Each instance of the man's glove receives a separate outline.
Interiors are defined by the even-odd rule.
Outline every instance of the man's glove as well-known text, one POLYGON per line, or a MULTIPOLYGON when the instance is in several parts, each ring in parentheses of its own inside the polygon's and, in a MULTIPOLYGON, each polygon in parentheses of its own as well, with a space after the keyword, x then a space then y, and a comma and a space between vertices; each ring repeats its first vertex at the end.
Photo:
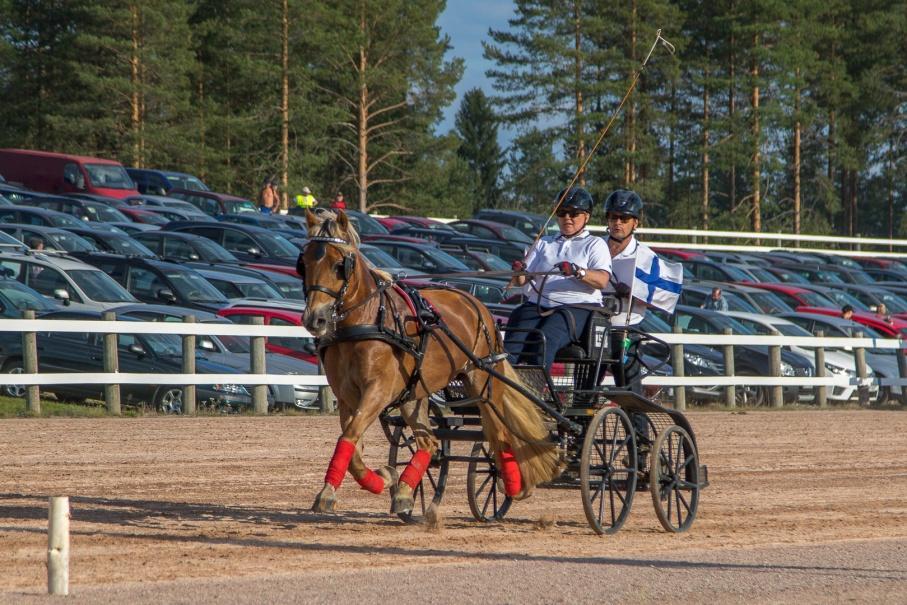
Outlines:
POLYGON ((517 272, 522 272, 526 270, 526 263, 521 260, 515 260, 511 265, 512 271, 517 272))
POLYGON ((554 266, 563 276, 568 277, 572 277, 577 275, 579 268, 576 264, 566 261, 558 263, 554 266))
POLYGON ((629 297, 631 293, 631 289, 629 285, 624 283, 617 282, 614 285, 616 295, 621 298, 625 298, 629 297))

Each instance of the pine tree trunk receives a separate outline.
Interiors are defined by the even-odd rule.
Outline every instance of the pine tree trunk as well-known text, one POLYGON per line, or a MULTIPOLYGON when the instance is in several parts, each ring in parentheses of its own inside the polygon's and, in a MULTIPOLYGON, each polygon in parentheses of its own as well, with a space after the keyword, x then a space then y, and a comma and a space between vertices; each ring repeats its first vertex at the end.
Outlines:
MULTIPOLYGON (((794 138, 794 180, 794 191, 793 196, 794 210, 794 234, 800 234, 801 230, 801 123, 800 119, 801 97, 801 91, 798 83, 795 93, 795 115, 794 138)), ((796 74, 797 81, 799 82, 800 73, 800 69, 797 67, 796 74)), ((800 247, 800 242, 798 239, 795 246, 800 247)))
POLYGON ((857 198, 858 176, 857 170, 849 170, 850 178, 850 193, 848 203, 850 209, 851 223, 851 236, 855 236, 859 234, 859 231, 857 219, 857 210, 856 206, 857 198))
MULTIPOLYGON (((632 187, 636 180, 636 176, 635 157, 637 145, 635 129, 635 105, 634 98, 631 96, 627 104, 627 158, 625 166, 625 181, 627 187, 632 187)), ((632 65, 636 66, 637 26, 637 7, 636 0, 632 0, 631 5, 630 44, 630 59, 632 65)))
POLYGON ((199 70, 197 90, 198 100, 199 142, 199 152, 198 156, 200 163, 197 168, 200 178, 205 181, 208 177, 207 170, 206 126, 205 101, 204 76, 204 65, 199 61, 199 70))
POLYGON ((709 71, 707 68, 704 73, 703 98, 703 142, 702 165, 702 227, 705 231, 709 229, 710 210, 709 206, 710 194, 710 119, 709 78, 709 71))
MULTIPOLYGON (((676 140, 676 121, 672 119, 669 124, 669 146, 668 169, 667 198, 672 205, 675 201, 676 140)), ((670 104, 672 117, 676 115, 676 103, 677 97, 676 84, 676 80, 672 78, 671 83, 670 96, 671 100, 670 104)))
MULTIPOLYGON (((575 107, 576 137, 578 167, 583 167, 586 155, 583 123, 584 107, 582 88, 581 28, 580 13, 580 0, 574 0, 575 57, 574 65, 575 107)), ((578 175, 578 182, 580 186, 585 186, 585 169, 581 168, 578 175)))
POLYGON ((827 153, 827 177, 832 186, 834 182, 835 172, 835 164, 834 160, 835 152, 835 138, 836 118, 835 111, 833 110, 829 112, 829 119, 827 153))
POLYGON ((140 98, 139 49, 139 8, 137 4, 130 4, 131 32, 130 79, 131 90, 130 99, 131 121, 131 129, 133 137, 132 154, 132 166, 142 167, 140 149, 140 98))
MULTIPOLYGON (((358 174, 359 210, 367 213, 368 163, 368 129, 369 111, 368 107, 369 99, 369 93, 366 78, 366 71, 368 67, 368 59, 365 46, 360 44, 359 51, 359 58, 358 73, 359 77, 358 120, 358 174)), ((364 38, 366 34, 365 8, 364 3, 360 3, 360 33, 364 38)))
POLYGON ((289 144, 289 70, 288 39, 289 29, 288 0, 282 0, 282 47, 281 51, 282 79, 281 114, 282 118, 281 139, 281 189, 282 193, 279 203, 279 209, 285 211, 288 207, 288 166, 289 144))
MULTIPOLYGON (((753 125, 752 129, 753 141, 753 166, 752 223, 754 232, 761 232, 761 139, 759 106, 760 98, 760 89, 758 83, 760 71, 758 60, 754 54, 752 70, 753 85, 752 94, 753 125)), ((754 51, 759 48, 759 35, 754 35, 753 40, 754 51)))
MULTIPOLYGON (((893 240, 894 234, 894 189, 893 185, 894 175, 894 160, 893 162, 894 149, 897 143, 893 135, 888 150, 887 157, 888 169, 888 173, 886 181, 888 209, 888 238, 893 240)), ((889 252, 893 252, 893 246, 889 243, 889 252)))
MULTIPOLYGON (((732 131, 732 135, 736 133, 736 84, 735 79, 736 75, 735 70, 736 65, 735 44, 735 37, 732 32, 730 40, 730 47, 731 49, 729 71, 729 87, 728 96, 729 102, 728 109, 729 121, 732 131)), ((736 154, 734 151, 735 147, 732 145, 731 158, 728 179, 729 177, 729 200, 730 210, 733 214, 737 206, 736 183, 736 154)))

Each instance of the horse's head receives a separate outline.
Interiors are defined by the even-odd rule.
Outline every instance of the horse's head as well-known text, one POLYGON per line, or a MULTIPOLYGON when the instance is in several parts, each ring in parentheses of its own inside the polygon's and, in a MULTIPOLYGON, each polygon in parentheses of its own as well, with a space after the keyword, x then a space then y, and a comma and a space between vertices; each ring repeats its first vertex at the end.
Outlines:
POLYGON ((309 240, 297 262, 297 270, 303 278, 307 307, 303 317, 305 327, 316 337, 323 337, 332 332, 345 300, 350 292, 351 280, 355 274, 357 267, 359 237, 343 210, 336 211, 306 212, 309 240))

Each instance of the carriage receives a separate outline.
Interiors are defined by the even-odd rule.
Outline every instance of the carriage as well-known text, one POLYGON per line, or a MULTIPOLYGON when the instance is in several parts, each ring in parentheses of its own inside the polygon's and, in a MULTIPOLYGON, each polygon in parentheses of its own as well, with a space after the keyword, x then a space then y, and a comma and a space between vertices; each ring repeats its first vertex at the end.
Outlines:
MULTIPOLYGON (((600 385, 603 369, 616 360, 612 345, 610 317, 614 312, 603 307, 595 311, 579 341, 557 352, 555 363, 564 371, 554 375, 532 359, 545 354, 527 357, 513 366, 523 384, 514 386, 544 411, 552 441, 556 442, 565 468, 561 476, 549 483, 549 487, 579 488, 588 525, 599 535, 618 532, 628 516, 636 493, 649 491, 659 523, 669 532, 682 532, 689 528, 696 517, 701 489, 708 485, 707 467, 700 464, 694 431, 682 412, 676 411, 629 390, 600 385)), ((439 445, 420 484, 415 490, 416 507, 398 516, 408 523, 420 523, 429 507, 441 503, 447 486, 451 463, 467 464, 467 500, 474 519, 487 523, 504 519, 514 501, 504 493, 496 459, 484 438, 479 413, 480 398, 467 396, 461 380, 456 379, 431 397, 431 426, 439 445), (466 442, 465 448, 453 446, 457 442, 466 442), (454 452, 468 449, 468 454, 454 452)), ((394 409, 385 410, 379 420, 390 445, 388 464, 393 467, 405 466, 416 448, 411 429, 394 409)), ((639 356, 639 345, 648 340, 660 341, 649 334, 630 328, 635 334, 628 355, 639 356)), ((538 330, 521 330, 521 337, 538 349, 545 347, 544 335, 538 330)))

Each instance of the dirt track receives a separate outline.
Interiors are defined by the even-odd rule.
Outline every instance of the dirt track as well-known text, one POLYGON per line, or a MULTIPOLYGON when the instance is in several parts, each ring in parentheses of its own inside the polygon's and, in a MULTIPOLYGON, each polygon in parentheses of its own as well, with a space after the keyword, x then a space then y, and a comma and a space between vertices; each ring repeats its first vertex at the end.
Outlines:
MULTIPOLYGON (((611 576, 611 596, 654 601, 667 596, 651 570, 666 568, 686 587, 697 586, 694 601, 778 601, 821 602, 831 589, 834 600, 903 602, 907 580, 907 412, 795 411, 736 414, 720 412, 689 413, 712 484, 703 494, 698 520, 688 534, 668 535, 658 525, 647 493, 638 493, 629 522, 617 536, 596 537, 586 525, 578 490, 540 490, 528 501, 515 504, 504 524, 485 526, 472 521, 465 499, 465 468, 455 465, 445 497, 443 528, 436 532, 402 524, 386 513, 390 500, 360 491, 350 479, 343 486, 338 516, 308 513, 338 433, 336 417, 253 417, 4 420, 0 429, 0 602, 44 601, 47 495, 70 495, 73 510, 71 592, 90 602, 195 602, 216 596, 221 603, 265 601, 266 588, 285 587, 278 600, 308 602, 357 598, 365 602, 387 599, 380 591, 361 593, 355 577, 375 586, 410 586, 414 577, 434 578, 431 601, 544 602, 602 600, 602 592, 573 582, 558 590, 565 577, 592 574, 591 584, 611 576), (523 588, 501 581, 521 573, 531 581, 523 588), (795 581, 778 571, 796 566, 795 581), (735 573, 711 575, 731 564, 735 573), (469 574, 468 590, 455 580, 469 574)), ((382 434, 370 434, 365 459, 377 467, 387 454, 382 434)))

